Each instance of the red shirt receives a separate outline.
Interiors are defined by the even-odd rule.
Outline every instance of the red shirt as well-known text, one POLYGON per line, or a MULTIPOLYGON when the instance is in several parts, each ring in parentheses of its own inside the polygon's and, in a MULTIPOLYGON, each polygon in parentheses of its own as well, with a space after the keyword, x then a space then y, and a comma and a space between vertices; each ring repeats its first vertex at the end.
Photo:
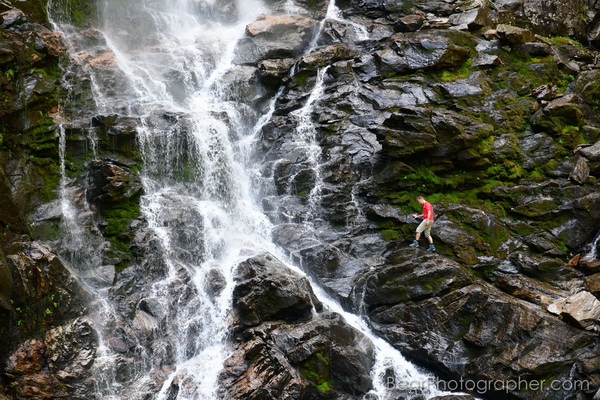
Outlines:
POLYGON ((422 206, 423 208, 423 218, 430 220, 434 220, 433 207, 430 203, 426 201, 422 206), (430 213, 430 218, 427 218, 429 211, 430 213))

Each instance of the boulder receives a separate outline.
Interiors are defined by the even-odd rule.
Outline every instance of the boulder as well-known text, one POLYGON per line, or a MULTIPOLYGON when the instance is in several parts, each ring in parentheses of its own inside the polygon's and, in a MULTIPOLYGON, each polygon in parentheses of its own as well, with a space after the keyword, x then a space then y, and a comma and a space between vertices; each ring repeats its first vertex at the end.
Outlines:
POLYGON ((541 42, 526 42, 521 46, 521 50, 529 54, 534 57, 542 57, 547 56, 551 53, 551 49, 549 45, 545 43, 541 42))
POLYGON ((576 83, 578 88, 578 93, 583 101, 590 105, 593 105, 595 100, 597 102, 598 98, 600 98, 600 70, 595 69, 588 71, 584 71, 579 74, 578 75, 576 83))
POLYGON ((395 31, 400 32, 415 32, 420 29, 425 21, 425 17, 423 15, 416 14, 412 15, 408 15, 401 17, 395 21, 394 26, 395 31))
MULTIPOLYGON (((577 96, 573 94, 569 94, 551 101, 546 107, 533 115, 531 120, 532 126, 537 132, 544 131, 553 134, 561 134, 566 137, 566 142, 572 147, 581 143, 579 138, 575 137, 569 137, 570 132, 564 129, 569 126, 578 127, 583 126, 584 118, 583 113, 579 104, 577 96)), ((575 136, 578 132, 578 130, 571 133, 575 136)))
POLYGON ((297 57, 311 40, 312 32, 318 21, 304 17, 289 15, 281 16, 266 16, 260 17, 254 22, 248 25, 246 29, 246 36, 238 42, 235 52, 234 63, 237 64, 258 65, 259 62, 266 59, 278 59, 293 58, 297 57))
POLYGON ((381 73, 388 73, 390 72, 406 74, 420 69, 443 68, 448 68, 457 67, 463 64, 469 57, 469 50, 463 45, 456 44, 464 39, 469 41, 469 38, 458 37, 454 37, 450 35, 438 34, 435 32, 417 32, 415 33, 400 33, 393 36, 390 39, 392 43, 389 49, 382 50, 374 53, 374 54, 380 65, 381 73))
POLYGON ((315 70, 342 60, 352 59, 360 54, 360 53, 352 49, 346 45, 341 45, 332 45, 320 48, 312 52, 301 57, 298 66, 299 70, 308 69, 315 70))
POLYGON ((550 305, 548 309, 549 312, 559 315, 568 322, 573 324, 583 329, 596 332, 600 332, 600 301, 588 291, 582 291, 574 295, 559 300, 550 305))
POLYGON ((584 284, 586 290, 593 294, 598 298, 600 298, 600 273, 596 273, 585 278, 584 284))
POLYGON ((520 251, 515 251, 508 257, 511 261, 523 274, 564 289, 568 288, 567 284, 572 279, 578 278, 581 275, 575 270, 567 266, 560 260, 554 258, 541 256, 530 254, 520 251))
POLYGON ((586 37, 591 46, 596 49, 600 48, 600 21, 597 20, 593 25, 588 28, 587 37, 586 37))
POLYGON ((343 12, 347 16, 355 16, 353 15, 376 19, 384 16, 390 11, 399 11, 399 3, 394 0, 339 0, 336 4, 343 12))
POLYGON ((583 156, 589 161, 600 161, 600 141, 598 141, 591 145, 578 148, 577 153, 582 155, 583 156))
POLYGON ((482 52, 478 52, 472 59, 471 66, 475 68, 489 68, 501 64, 501 60, 498 56, 491 54, 487 54, 482 52))
POLYGON ((534 39, 534 34, 532 31, 514 26, 503 24, 499 24, 496 28, 498 35, 503 38, 508 42, 513 45, 521 45, 527 42, 532 42, 534 39))
POLYGON ((542 281, 519 274, 514 270, 508 270, 509 266, 505 264, 501 264, 493 273, 490 280, 494 285, 505 293, 509 294, 515 297, 546 308, 549 306, 551 301, 555 301, 569 294, 566 290, 562 290, 542 281))
POLYGON ((103 159, 95 159, 90 163, 92 176, 94 181, 93 190, 88 192, 88 197, 91 202, 97 204, 116 203, 126 201, 140 194, 142 187, 141 181, 137 173, 132 171, 128 161, 122 160, 115 158, 107 158, 103 159))
POLYGON ((27 20, 25 13, 19 9, 13 8, 3 12, 0 15, 0 20, 1 22, 0 27, 4 29, 25 23, 27 20))
POLYGON ((246 104, 256 105, 269 98, 273 93, 267 90, 260 84, 263 80, 264 76, 257 67, 240 65, 228 70, 224 75, 222 81, 225 89, 233 101, 237 101, 246 104))
POLYGON ((410 258, 401 256, 396 264, 379 268, 375 271, 368 271, 357 283, 358 287, 365 285, 364 289, 357 289, 355 293, 364 293, 363 301, 370 307, 411 302, 417 302, 423 299, 442 295, 458 288, 469 285, 472 281, 471 275, 458 264, 434 255, 421 257, 421 262, 416 266, 410 258))
POLYGON ((557 2, 542 0, 503 0, 492 3, 496 6, 494 14, 498 21, 524 28, 529 29, 535 33, 546 36, 556 35, 573 36, 577 36, 584 40, 585 22, 582 17, 585 13, 584 8, 585 2, 574 0, 568 0, 557 2))
POLYGON ((233 294, 236 313, 234 325, 240 328, 257 325, 263 321, 284 319, 289 322, 309 318, 314 308, 320 309, 321 304, 314 295, 307 279, 301 278, 295 273, 291 272, 288 267, 270 255, 265 254, 248 259, 236 268, 235 277, 237 283, 233 294))
POLYGON ((295 62, 294 59, 289 58, 287 59, 273 59, 263 60, 258 63, 258 67, 260 78, 263 83, 271 85, 278 86, 282 83, 284 79, 288 74, 292 66, 295 62))
POLYGON ((449 22, 453 25, 459 27, 463 27, 466 29, 477 29, 487 25, 488 23, 488 8, 475 8, 459 14, 452 14, 449 18, 449 22))
POLYGON ((579 157, 569 176, 569 178, 581 184, 586 182, 590 174, 590 169, 584 157, 579 157))
POLYGON ((373 350, 369 341, 342 321, 339 315, 331 313, 325 313, 313 317, 301 324, 266 323, 248 330, 236 338, 234 353, 224 362, 224 369, 220 375, 220 381, 222 385, 223 398, 237 399, 260 398, 303 398, 326 399, 336 397, 364 395, 371 387, 370 369, 373 364, 373 350))

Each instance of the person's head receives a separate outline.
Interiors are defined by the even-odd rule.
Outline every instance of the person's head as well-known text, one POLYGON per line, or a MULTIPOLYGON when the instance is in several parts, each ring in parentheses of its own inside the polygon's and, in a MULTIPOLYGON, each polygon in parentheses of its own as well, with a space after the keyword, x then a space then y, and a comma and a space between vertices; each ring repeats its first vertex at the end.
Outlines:
POLYGON ((418 195, 417 200, 420 204, 424 204, 426 200, 425 200, 423 196, 419 196, 418 195))

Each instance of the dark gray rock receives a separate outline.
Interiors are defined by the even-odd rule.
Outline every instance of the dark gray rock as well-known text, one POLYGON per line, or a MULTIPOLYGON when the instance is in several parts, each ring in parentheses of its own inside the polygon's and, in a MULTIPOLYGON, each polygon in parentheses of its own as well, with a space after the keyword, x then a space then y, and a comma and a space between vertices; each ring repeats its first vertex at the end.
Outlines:
POLYGON ((258 65, 259 62, 266 59, 283 59, 298 56, 311 39, 312 33, 317 21, 299 16, 268 16, 261 17, 251 24, 247 26, 246 37, 240 40, 236 48, 235 54, 234 63, 239 64, 258 65))
POLYGON ((582 19, 584 3, 570 0, 558 3, 548 2, 541 0, 503 0, 493 2, 497 10, 497 19, 501 22, 512 24, 521 27, 531 29, 534 33, 548 36, 553 34, 564 35, 574 35, 581 34, 585 29, 581 27, 584 24, 582 19))
POLYGON ((496 29, 499 36, 505 40, 512 45, 521 45, 527 42, 532 42, 534 39, 534 34, 532 31, 514 26, 503 24, 499 24, 496 29))
POLYGON ((457 39, 447 37, 443 35, 437 35, 433 32, 400 33, 391 37, 393 53, 388 50, 375 53, 382 66, 382 72, 387 72, 406 73, 410 71, 415 71, 419 69, 453 67, 460 66, 469 56, 467 49, 454 43, 457 39))
POLYGON ((284 79, 288 74, 292 66, 295 62, 294 59, 275 59, 263 60, 258 63, 258 68, 261 81, 266 84, 278 86, 282 83, 284 79))
POLYGON ((537 256, 521 252, 516 252, 510 255, 511 262, 523 273, 528 276, 536 278, 542 281, 549 282, 558 287, 568 289, 568 282, 573 279, 577 278, 581 276, 579 272, 567 266, 562 262, 553 258, 537 256))
POLYGON ((460 28, 460 27, 464 26, 465 29, 477 29, 482 27, 488 25, 488 8, 475 8, 459 14, 454 14, 450 15, 449 20, 451 24, 460 28))
POLYGON ((579 157, 572 170, 569 176, 569 178, 581 184, 586 182, 590 174, 590 169, 584 157, 579 157))
POLYGON ((550 46, 542 42, 526 42, 521 46, 521 50, 533 56, 538 57, 543 57, 549 55, 551 52, 550 46))
POLYGON ((417 15, 409 15, 401 17, 394 22, 394 27, 397 32, 416 32, 422 26, 425 21, 425 17, 422 15, 415 14, 417 15))
POLYGON ((320 312, 320 302, 314 297, 306 280, 267 253, 249 259, 239 265, 236 276, 237 284, 234 290, 234 329, 236 336, 233 355, 225 362, 225 367, 220 376, 223 396, 232 399, 263 398, 311 398, 315 399, 364 395, 371 387, 370 371, 373 364, 373 349, 369 341, 360 333, 345 323, 338 314, 312 312, 314 306, 320 312))
MULTIPOLYGON (((441 296, 422 300, 415 304, 401 303, 395 306, 376 306, 372 312, 374 328, 410 356, 459 379, 506 381, 527 374, 531 380, 542 380, 551 369, 558 381, 570 378, 573 362, 585 370, 579 377, 592 373, 588 364, 596 356, 591 356, 597 343, 590 335, 553 318, 535 306, 516 300, 512 297, 498 292, 493 288, 481 284, 469 285, 441 296), (556 340, 562 344, 568 336, 570 352, 555 353, 556 340), (586 361, 579 363, 579 357, 583 357, 586 361), (520 344, 515 346, 514 338, 520 344)), ((539 391, 534 390, 522 392, 504 389, 517 398, 562 399, 566 392, 556 392, 546 388, 539 391)), ((489 396, 495 393, 485 392, 489 396)))
POLYGON ((5 29, 13 26, 25 23, 27 19, 24 12, 18 9, 14 8, 0 14, 1 27, 5 29))
POLYGON ((314 308, 320 309, 321 305, 312 292, 308 279, 300 278, 293 273, 283 264, 270 255, 266 254, 248 260, 240 264, 237 269, 235 278, 238 282, 234 290, 234 307, 237 312, 234 325, 240 329, 244 327, 253 326, 265 321, 282 319, 290 322, 308 318, 314 308))
POLYGON ((269 98, 269 96, 273 94, 272 91, 267 90, 260 84, 263 80, 264 76, 258 68, 251 66, 246 66, 240 65, 227 71, 222 80, 225 90, 233 101, 237 101, 246 104, 257 105, 269 98))
POLYGON ((138 175, 127 165, 127 161, 120 161, 114 158, 107 158, 102 160, 98 159, 91 161, 91 171, 94 182, 94 190, 88 191, 88 197, 91 202, 98 204, 114 203, 127 200, 135 196, 139 196, 142 189, 141 181, 138 175))
POLYGON ((583 125, 583 114, 576 95, 571 94, 556 99, 552 101, 542 110, 535 113, 532 118, 532 127, 538 132, 542 131, 554 133, 562 132, 566 126, 573 126, 578 127, 583 125))

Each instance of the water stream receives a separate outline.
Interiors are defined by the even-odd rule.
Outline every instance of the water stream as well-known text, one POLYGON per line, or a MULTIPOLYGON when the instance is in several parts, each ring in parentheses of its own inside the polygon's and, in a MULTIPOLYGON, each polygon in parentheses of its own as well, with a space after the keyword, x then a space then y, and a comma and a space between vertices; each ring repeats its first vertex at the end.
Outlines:
MULTIPOLYGON (((91 309, 100 343, 95 364, 96 388, 94 395, 96 399, 218 399, 218 373, 231 351, 228 341, 228 313, 232 304, 233 269, 242 261, 255 254, 270 252, 304 275, 271 240, 273 225, 260 206, 260 193, 255 184, 257 166, 252 164, 253 143, 274 109, 278 93, 264 116, 235 101, 227 75, 231 72, 235 46, 248 24, 267 11, 261 0, 235 0, 235 13, 217 1, 176 0, 166 4, 161 0, 106 1, 102 4, 103 32, 112 68, 88 70, 96 108, 88 112, 132 118, 137 121, 136 132, 143 159, 141 213, 149 228, 145 231, 153 249, 142 262, 143 276, 128 276, 139 295, 140 311, 131 319, 129 305, 117 302, 124 295, 90 276, 93 270, 112 267, 101 260, 99 253, 107 244, 91 221, 84 219, 86 205, 74 202, 64 167, 66 138, 64 128, 60 129, 61 167, 61 192, 64 230, 68 233, 61 245, 62 255, 68 266, 93 296, 91 309), (212 288, 215 276, 221 285, 218 294, 212 288), (167 323, 159 323, 162 315, 167 323)), ((384 400, 389 392, 386 382, 392 371, 395 381, 428 381, 429 376, 421 373, 388 344, 372 334, 361 319, 346 312, 317 287, 316 292, 329 309, 343 315, 349 323, 372 339, 377 350, 374 387, 368 398, 384 400)), ((316 84, 304 106, 297 114, 296 145, 305 150, 307 162, 314 175, 315 186, 308 195, 311 216, 304 219, 305 227, 318 240, 314 225, 318 220, 322 181, 320 174, 320 151, 312 118, 312 107, 323 97, 326 68, 319 70, 316 84)), ((82 46, 67 25, 57 23, 69 39, 72 53, 82 46)), ((432 386, 418 390, 427 397, 439 394, 432 386)), ((340 17, 332 1, 327 15, 340 17)))

